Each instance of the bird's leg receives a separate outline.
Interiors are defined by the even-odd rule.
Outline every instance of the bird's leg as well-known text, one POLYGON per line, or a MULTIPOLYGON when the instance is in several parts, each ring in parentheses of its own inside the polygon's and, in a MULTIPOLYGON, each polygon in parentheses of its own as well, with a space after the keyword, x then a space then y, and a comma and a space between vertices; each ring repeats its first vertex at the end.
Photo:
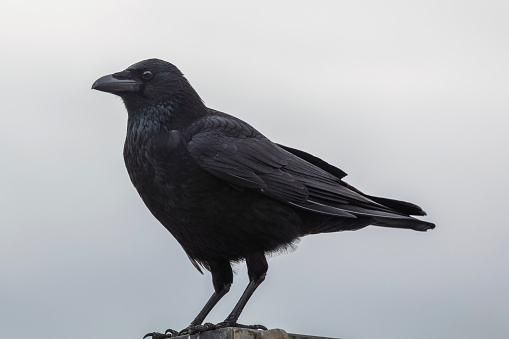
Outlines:
POLYGON ((267 328, 262 325, 246 325, 238 324, 237 321, 239 317, 247 302, 250 298, 259 285, 263 282, 265 278, 265 273, 256 280, 250 281, 244 292, 236 305, 230 314, 225 320, 225 321, 216 325, 216 328, 229 327, 238 327, 256 329, 262 329, 266 330, 267 328))
POLYGON ((215 325, 215 328, 230 327, 238 327, 256 329, 268 329, 262 325, 243 325, 236 323, 239 317, 246 304, 259 285, 264 281, 268 267, 268 265, 265 256, 262 252, 261 254, 253 255, 246 258, 246 262, 248 269, 248 273, 250 281, 243 294, 228 317, 221 323, 215 325))
POLYGON ((218 292, 214 291, 214 292, 205 305, 196 317, 187 328, 179 332, 179 335, 188 334, 192 334, 197 332, 201 332, 212 328, 209 326, 213 324, 208 323, 201 325, 203 321, 217 303, 229 290, 231 285, 230 284, 224 286, 222 290, 218 292))
POLYGON ((222 262, 209 263, 211 271, 214 289, 214 292, 200 312, 187 328, 179 332, 179 335, 190 334, 206 331, 214 328, 214 324, 208 323, 201 325, 203 321, 220 299, 228 292, 233 281, 233 274, 230 263, 227 261, 222 262))
POLYGON ((188 327, 179 332, 170 329, 166 330, 164 334, 156 332, 146 334, 143 338, 152 337, 152 339, 165 339, 177 336, 179 335, 192 334, 209 330, 215 328, 215 325, 208 323, 201 325, 203 321, 220 299, 228 292, 233 281, 233 273, 229 261, 222 261, 220 262, 209 262, 210 269, 214 288, 214 292, 200 312, 188 327))

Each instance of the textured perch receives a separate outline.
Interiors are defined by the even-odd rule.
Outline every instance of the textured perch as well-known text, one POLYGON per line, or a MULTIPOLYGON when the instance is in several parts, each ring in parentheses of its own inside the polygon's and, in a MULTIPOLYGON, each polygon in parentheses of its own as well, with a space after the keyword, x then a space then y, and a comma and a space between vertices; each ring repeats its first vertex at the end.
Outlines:
POLYGON ((296 334, 288 333, 281 329, 273 329, 264 331, 230 327, 189 335, 176 336, 175 339, 182 339, 186 338, 193 339, 309 339, 332 339, 334 338, 296 334))

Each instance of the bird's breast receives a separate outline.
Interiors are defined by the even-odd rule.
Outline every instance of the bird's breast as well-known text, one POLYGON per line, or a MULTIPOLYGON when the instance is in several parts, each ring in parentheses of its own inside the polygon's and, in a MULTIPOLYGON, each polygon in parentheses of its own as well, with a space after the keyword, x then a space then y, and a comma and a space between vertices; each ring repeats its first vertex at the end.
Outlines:
POLYGON ((128 132, 124 148, 124 161, 131 180, 144 202, 156 217, 161 218, 157 213, 163 213, 165 218, 170 217, 179 211, 193 204, 193 200, 200 196, 200 190, 206 190, 205 172, 197 165, 188 152, 185 139, 179 131, 162 129, 144 131, 137 128, 131 128, 128 132))

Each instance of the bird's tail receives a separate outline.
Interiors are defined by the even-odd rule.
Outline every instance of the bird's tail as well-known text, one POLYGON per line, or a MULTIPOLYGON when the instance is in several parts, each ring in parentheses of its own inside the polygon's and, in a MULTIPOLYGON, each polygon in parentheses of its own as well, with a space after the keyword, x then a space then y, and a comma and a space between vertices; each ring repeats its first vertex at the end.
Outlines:
POLYGON ((334 207, 347 212, 355 218, 337 218, 333 216, 309 223, 313 227, 305 230, 305 234, 311 234, 335 232, 349 230, 356 230, 371 225, 394 228, 410 229, 418 231, 426 231, 435 228, 435 224, 412 217, 412 215, 422 216, 427 215, 420 207, 414 204, 402 201, 392 199, 375 197, 365 195, 368 199, 372 200, 374 205, 366 205, 362 206, 350 204, 335 204, 334 207))
POLYGON ((412 215, 417 216, 425 216, 426 212, 417 205, 408 202, 392 199, 377 197, 365 195, 370 199, 399 213, 407 214, 409 216, 383 217, 374 216, 375 221, 374 225, 385 227, 406 228, 421 231, 425 231, 435 228, 435 224, 411 217, 412 215))
POLYGON ((371 224, 378 226, 385 227, 410 229, 418 231, 426 231, 435 228, 435 224, 410 217, 398 218, 377 217, 373 217, 374 222, 371 224))
POLYGON ((325 218, 320 222, 312 223, 313 227, 304 230, 304 234, 310 234, 329 233, 343 231, 351 231, 360 229, 370 225, 382 227, 409 229, 417 231, 426 231, 435 228, 435 224, 417 219, 409 216, 395 216, 394 218, 385 216, 382 217, 378 216, 365 217, 367 216, 357 216, 357 218, 352 219, 331 217, 325 218))
POLYGON ((412 215, 425 216, 426 212, 422 208, 415 204, 403 201, 398 200, 379 197, 372 196, 364 194, 363 195, 372 200, 382 205, 390 208, 401 213, 412 215))

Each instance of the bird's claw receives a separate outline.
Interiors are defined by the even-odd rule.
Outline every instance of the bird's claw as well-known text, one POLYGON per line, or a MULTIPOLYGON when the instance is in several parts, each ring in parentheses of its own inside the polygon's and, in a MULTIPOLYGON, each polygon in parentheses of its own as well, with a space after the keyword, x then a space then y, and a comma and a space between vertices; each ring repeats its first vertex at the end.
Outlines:
POLYGON ((266 326, 256 324, 254 325, 247 325, 239 324, 235 322, 224 321, 217 324, 207 323, 195 325, 192 325, 184 329, 177 334, 180 335, 190 335, 207 331, 219 329, 229 327, 235 327, 248 329, 263 330, 267 330, 266 326))
POLYGON ((234 327, 241 328, 249 329, 262 330, 269 330, 264 326, 259 324, 249 325, 240 324, 235 322, 225 321, 217 324, 216 323, 216 328, 234 327))
POLYGON ((169 335, 167 334, 170 333, 170 336, 173 337, 180 335, 178 334, 180 333, 172 329, 168 329, 165 331, 165 335, 169 335))
POLYGON ((179 335, 186 335, 186 334, 190 335, 207 331, 211 330, 216 329, 216 325, 215 325, 211 323, 205 323, 203 324, 191 325, 188 327, 179 332, 179 335))
POLYGON ((211 330, 219 329, 229 327, 235 327, 248 329, 263 330, 267 330, 266 326, 256 324, 254 325, 245 325, 236 323, 236 322, 225 321, 217 324, 207 323, 195 325, 191 325, 184 329, 178 332, 172 329, 167 329, 164 334, 162 333, 154 332, 146 334, 143 338, 144 339, 151 337, 151 339, 164 339, 173 338, 179 336, 188 335, 192 335, 198 333, 205 332, 211 330))
POLYGON ((148 333, 142 338, 145 339, 149 337, 150 337, 153 339, 163 339, 172 338, 180 334, 176 331, 172 329, 168 329, 163 333, 165 334, 157 332, 148 333))
POLYGON ((152 333, 148 333, 142 338, 145 339, 149 337, 150 337, 153 339, 164 339, 171 338, 172 336, 172 334, 163 333, 155 332, 150 332, 152 333))

